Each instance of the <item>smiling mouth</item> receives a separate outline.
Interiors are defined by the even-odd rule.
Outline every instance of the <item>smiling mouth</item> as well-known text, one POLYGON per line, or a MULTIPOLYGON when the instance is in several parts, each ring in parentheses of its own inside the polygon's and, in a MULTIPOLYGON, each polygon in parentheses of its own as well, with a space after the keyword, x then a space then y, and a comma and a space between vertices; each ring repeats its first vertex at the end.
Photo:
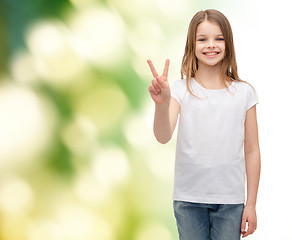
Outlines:
POLYGON ((206 52, 202 54, 209 56, 217 55, 220 53, 218 52, 206 52))

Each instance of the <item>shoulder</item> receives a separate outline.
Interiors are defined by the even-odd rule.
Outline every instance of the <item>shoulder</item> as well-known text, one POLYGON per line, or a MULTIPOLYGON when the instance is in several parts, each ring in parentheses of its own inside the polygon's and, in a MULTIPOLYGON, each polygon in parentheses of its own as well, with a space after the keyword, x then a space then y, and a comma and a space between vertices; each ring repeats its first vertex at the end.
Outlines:
POLYGON ((186 84, 186 80, 184 79, 178 79, 174 81, 171 88, 171 96, 173 97, 181 104, 182 101, 185 95, 187 89, 186 84))
POLYGON ((173 84, 173 85, 181 87, 186 87, 186 79, 178 79, 174 81, 173 84))
POLYGON ((187 87, 186 79, 178 79, 174 81, 171 87, 171 88, 173 91, 186 92, 184 91, 188 88, 187 87))
POLYGON ((244 98, 245 103, 245 107, 246 111, 248 110, 253 106, 259 102, 258 98, 257 93, 254 88, 251 84, 245 81, 237 81, 233 83, 237 86, 237 91, 239 88, 241 92, 241 96, 245 97, 244 98))
POLYGON ((233 85, 238 88, 242 90, 242 91, 249 92, 255 92, 255 90, 253 86, 249 83, 247 81, 239 80, 241 81, 237 80, 233 80, 233 85))

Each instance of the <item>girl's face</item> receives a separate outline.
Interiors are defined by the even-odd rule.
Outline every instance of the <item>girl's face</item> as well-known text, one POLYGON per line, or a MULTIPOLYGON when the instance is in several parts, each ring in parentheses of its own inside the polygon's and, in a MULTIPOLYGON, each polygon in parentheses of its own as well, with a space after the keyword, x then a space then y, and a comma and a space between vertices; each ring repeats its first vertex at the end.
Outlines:
POLYGON ((214 66, 221 63, 225 55, 225 43, 222 32, 219 26, 215 23, 205 20, 199 24, 197 28, 196 39, 196 45, 195 54, 198 60, 198 65, 214 66))

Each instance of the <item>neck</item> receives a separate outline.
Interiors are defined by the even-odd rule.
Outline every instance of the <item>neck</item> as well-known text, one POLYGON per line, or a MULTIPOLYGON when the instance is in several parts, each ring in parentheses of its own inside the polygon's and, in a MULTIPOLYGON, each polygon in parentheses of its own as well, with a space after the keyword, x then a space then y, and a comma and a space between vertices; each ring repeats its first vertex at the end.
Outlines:
POLYGON ((220 86, 222 85, 221 74, 221 64, 218 64, 214 66, 208 66, 203 64, 199 64, 199 67, 195 75, 195 78, 200 81, 204 84, 206 84, 214 86, 220 86))

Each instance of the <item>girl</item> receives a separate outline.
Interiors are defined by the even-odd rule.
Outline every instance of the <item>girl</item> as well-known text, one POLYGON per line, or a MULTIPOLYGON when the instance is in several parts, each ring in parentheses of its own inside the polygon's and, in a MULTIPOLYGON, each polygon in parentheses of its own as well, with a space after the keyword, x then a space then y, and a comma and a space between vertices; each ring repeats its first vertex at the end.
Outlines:
POLYGON ((181 69, 181 79, 175 81, 170 90, 167 78, 169 65, 169 59, 166 60, 163 74, 159 76, 150 60, 147 61, 154 77, 148 90, 155 104, 154 133, 157 140, 165 145, 171 138, 180 113, 176 151, 173 202, 174 211, 180 239, 185 240, 237 240, 253 233, 257 227, 256 202, 260 172, 260 152, 259 148, 256 110, 257 96, 252 86, 238 77, 231 26, 223 14, 215 10, 199 11, 192 19, 189 26, 186 44, 181 69), (247 179, 247 200, 245 205, 245 172, 247 179), (248 227, 246 231, 246 223, 248 223, 248 227))

